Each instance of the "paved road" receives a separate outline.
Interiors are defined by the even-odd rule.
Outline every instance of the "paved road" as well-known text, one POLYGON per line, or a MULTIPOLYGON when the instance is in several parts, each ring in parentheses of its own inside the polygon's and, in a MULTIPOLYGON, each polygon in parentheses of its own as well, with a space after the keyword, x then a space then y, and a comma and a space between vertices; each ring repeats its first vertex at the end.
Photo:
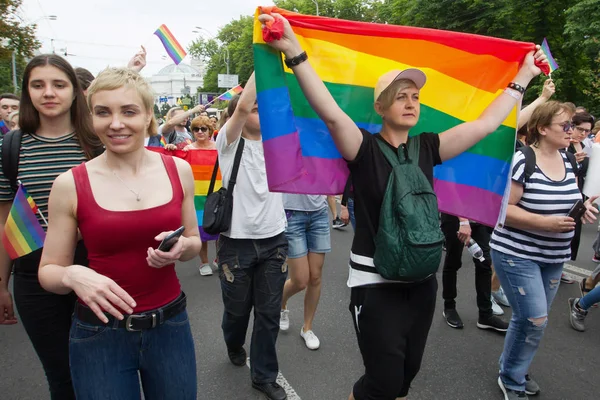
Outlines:
MULTIPOLYGON (((296 296, 290 302, 291 330, 281 333, 278 343, 281 373, 297 395, 289 398, 308 400, 346 400, 353 382, 361 375, 362 367, 348 309, 349 290, 346 286, 348 253, 353 231, 349 227, 342 231, 332 231, 333 252, 326 258, 323 293, 314 328, 322 343, 318 352, 306 349, 299 335, 302 319, 302 296, 296 296)), ((439 399, 457 400, 502 399, 501 394, 495 382, 497 378, 497 360, 503 346, 503 336, 475 328, 477 314, 475 298, 473 264, 466 256, 459 277, 458 309, 466 325, 464 330, 454 330, 446 325, 441 315, 441 287, 438 296, 438 306, 432 327, 422 369, 413 386, 410 400, 439 399)), ((562 285, 559 291, 542 346, 530 371, 542 388, 541 400, 598 398, 597 362, 600 358, 600 311, 593 309, 588 318, 588 331, 580 334, 571 329, 568 322, 567 298, 578 294, 577 285, 562 285)), ((195 338, 198 367, 199 399, 263 399, 250 387, 249 370, 245 367, 235 367, 228 363, 220 327, 222 304, 217 275, 202 278, 198 273, 195 261, 178 265, 177 270, 189 302, 188 309, 195 338)), ((0 400, 34 399, 45 400, 49 398, 42 369, 21 326, 0 327, 0 400)), ((591 271, 596 265, 591 261, 591 247, 596 231, 595 225, 584 228, 579 261, 571 263, 579 269, 591 271)), ((211 243, 209 251, 212 257, 215 248, 211 243)))

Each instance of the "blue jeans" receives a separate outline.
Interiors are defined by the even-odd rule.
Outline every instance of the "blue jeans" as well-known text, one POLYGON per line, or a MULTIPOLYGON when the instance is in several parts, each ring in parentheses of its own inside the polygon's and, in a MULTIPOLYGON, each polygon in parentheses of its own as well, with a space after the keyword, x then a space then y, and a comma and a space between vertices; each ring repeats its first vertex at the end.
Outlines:
POLYGON ((587 310, 592 306, 597 303, 600 303, 600 286, 596 287, 579 300, 579 305, 582 309, 587 310))
POLYGON ((354 231, 356 228, 355 213, 354 211, 355 203, 353 198, 348 198, 347 202, 347 206, 351 223, 354 231))
POLYGON ((314 253, 329 253, 331 249, 329 216, 327 207, 316 211, 304 211, 286 210, 287 222, 288 222, 285 233, 286 238, 288 241, 288 258, 300 258, 306 256, 309 252, 314 253))
POLYGON ((542 263, 529 260, 492 250, 491 254, 496 273, 512 308, 512 316, 507 334, 505 339, 503 352, 500 358, 500 377, 507 388, 522 392, 525 388, 525 376, 536 353, 548 322, 547 319, 551 305, 558 290, 563 267, 563 263, 542 263), (531 320, 544 318, 543 323, 535 323, 531 320))
POLYGON ((288 246, 286 236, 282 233, 274 237, 263 239, 234 239, 221 235, 217 242, 217 252, 224 310, 222 325, 224 339, 228 349, 236 350, 244 346, 251 311, 254 307, 254 322, 250 348, 251 378, 254 383, 271 383, 276 381, 279 368, 276 351, 276 343, 278 335, 283 289, 287 274, 286 261, 288 246))
POLYGON ((123 328, 113 328, 109 326, 84 323, 74 317, 71 328, 69 348, 71 373, 77 400, 89 400, 102 399, 121 400, 140 399, 140 377, 145 400, 195 400, 197 395, 197 385, 195 351, 187 312, 183 311, 155 328, 137 332, 130 332, 123 328))

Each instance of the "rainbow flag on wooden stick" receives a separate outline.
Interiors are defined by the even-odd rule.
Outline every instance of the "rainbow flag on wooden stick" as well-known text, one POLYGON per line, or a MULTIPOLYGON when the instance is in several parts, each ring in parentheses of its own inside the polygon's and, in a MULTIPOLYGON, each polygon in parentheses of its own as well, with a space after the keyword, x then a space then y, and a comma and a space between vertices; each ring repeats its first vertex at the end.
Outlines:
MULTIPOLYGON (((535 48, 534 44, 438 30, 357 22, 302 15, 276 8, 272 9, 288 19, 312 65, 341 108, 362 128, 376 134, 381 128, 381 119, 373 109, 375 84, 380 76, 393 69, 420 68, 427 76, 427 82, 421 92, 421 113, 419 123, 410 131, 411 135, 427 132, 440 133, 465 121, 474 120, 501 93, 516 74, 525 55, 535 48)), ((307 102, 292 71, 284 67, 281 54, 264 43, 260 22, 255 17, 254 52, 258 103, 260 120, 269 187, 271 191, 293 193, 324 194, 338 194, 343 192, 348 172, 345 162, 337 150, 326 127, 307 102)), ((435 168, 435 187, 441 211, 471 219, 494 226, 501 209, 515 143, 517 114, 516 107, 498 130, 467 151, 435 168)))
POLYGON ((240 94, 243 90, 242 86, 240 85, 239 85, 229 90, 218 97, 219 100, 227 101, 232 100, 232 99, 236 94, 240 94))
POLYGON ((46 234, 38 220, 36 214, 41 214, 34 201, 24 187, 21 183, 16 194, 4 228, 4 234, 2 239, 5 249, 12 260, 26 255, 43 247, 46 234))
POLYGON ((165 24, 163 24, 153 33, 160 39, 168 54, 176 65, 177 65, 184 59, 187 54, 183 48, 175 38, 165 24))

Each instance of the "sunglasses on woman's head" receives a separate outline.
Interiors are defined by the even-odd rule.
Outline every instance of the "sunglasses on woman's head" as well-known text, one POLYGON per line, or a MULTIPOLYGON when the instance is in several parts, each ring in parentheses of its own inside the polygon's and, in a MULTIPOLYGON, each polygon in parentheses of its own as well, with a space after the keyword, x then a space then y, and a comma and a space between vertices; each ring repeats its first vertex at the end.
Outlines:
POLYGON ((204 126, 200 127, 193 127, 192 130, 194 132, 203 131, 201 132, 206 132, 208 131, 208 127, 204 126))

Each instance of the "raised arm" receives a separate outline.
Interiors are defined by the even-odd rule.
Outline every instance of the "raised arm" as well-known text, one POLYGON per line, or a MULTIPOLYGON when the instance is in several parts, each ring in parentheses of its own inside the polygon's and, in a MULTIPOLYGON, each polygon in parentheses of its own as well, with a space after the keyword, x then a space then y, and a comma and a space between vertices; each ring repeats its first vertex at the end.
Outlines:
POLYGON ((164 134, 172 132, 175 126, 186 120, 188 117, 192 117, 194 114, 199 113, 205 110, 205 107, 202 105, 197 105, 192 109, 176 115, 171 118, 163 125, 162 132, 164 134))
POLYGON ((237 104, 234 112, 227 122, 226 136, 228 145, 236 141, 241 134, 248 117, 256 105, 256 95, 255 74, 253 72, 246 84, 237 104))
POLYGON ((40 283, 45 290, 59 294, 65 294, 75 291, 78 297, 89 306, 104 323, 109 321, 101 310, 105 311, 122 320, 123 315, 116 307, 130 314, 135 306, 134 300, 120 287, 112 280, 95 272, 91 269, 80 265, 73 265, 74 255, 78 237, 77 222, 75 215, 76 203, 76 191, 72 173, 68 171, 57 178, 53 185, 49 200, 49 224, 38 274, 40 283))
POLYGON ((146 65, 146 57, 147 53, 145 48, 141 45, 141 50, 136 53, 129 62, 127 66, 129 68, 139 73, 146 65))
MULTIPOLYGON (((355 159, 361 145, 363 136, 356 124, 338 105, 311 65, 309 59, 294 67, 293 71, 305 96, 312 108, 326 125, 338 150, 346 160, 351 161, 355 159)), ((282 52, 288 60, 300 55, 303 51, 288 21, 279 14, 273 13, 274 17, 282 19, 284 24, 284 33, 282 38, 268 43, 271 47, 282 52)), ((273 16, 262 14, 258 18, 263 24, 269 21, 273 21, 273 16)))
POLYGON ((532 115, 534 110, 539 106, 543 104, 548 101, 555 92, 555 86, 552 79, 547 79, 544 83, 542 94, 534 101, 526 107, 520 111, 517 126, 517 130, 527 124, 532 115))
MULTIPOLYGON (((503 91, 482 113, 475 121, 466 122, 456 126, 440 134, 440 156, 443 161, 448 160, 462 153, 496 130, 508 116, 514 107, 520 100, 520 96, 513 96, 503 91)), ((532 79, 542 72, 535 64, 535 62, 546 62, 546 57, 538 45, 536 53, 531 52, 526 56, 523 64, 513 81, 523 87, 526 87, 532 79)), ((512 94, 520 94, 514 90, 512 94)))

